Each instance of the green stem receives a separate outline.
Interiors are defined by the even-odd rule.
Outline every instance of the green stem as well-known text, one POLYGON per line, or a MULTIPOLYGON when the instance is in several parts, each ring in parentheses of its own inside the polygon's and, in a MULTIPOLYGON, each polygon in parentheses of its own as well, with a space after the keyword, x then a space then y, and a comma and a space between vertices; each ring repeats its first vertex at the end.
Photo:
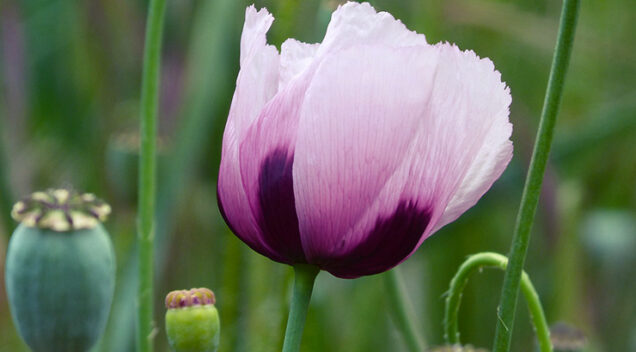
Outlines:
POLYGON ((391 309, 395 322, 405 341, 410 352, 419 352, 424 351, 425 347, 424 341, 418 331, 421 331, 417 324, 403 280, 403 279, 397 267, 384 274, 385 283, 389 299, 392 309, 391 309))
POLYGON ((10 216, 13 204, 12 190, 10 185, 8 168, 9 170, 8 158, 6 158, 5 145, 6 138, 4 138, 3 123, 5 121, 0 121, 0 211, 2 214, 0 221, 0 240, 4 241, 5 246, 14 227, 14 221, 10 216), (6 236, 2 234, 6 232, 6 236))
MULTIPOLYGON (((203 1, 194 20, 186 67, 188 71, 185 80, 187 88, 179 115, 181 119, 170 156, 166 162, 170 167, 159 171, 156 215, 157 219, 155 237, 155 277, 160 278, 165 270, 165 263, 168 257, 169 243, 174 235, 174 209, 179 207, 183 199, 183 185, 190 185, 204 154, 211 134, 224 131, 225 114, 213 112, 220 107, 226 109, 226 103, 233 91, 233 80, 237 76, 233 67, 235 60, 228 52, 238 52, 240 33, 240 29, 235 25, 236 19, 243 15, 241 10, 242 2, 234 0, 203 1), (228 90, 231 94, 226 98, 228 90)), ((126 265, 123 269, 116 289, 112 316, 105 340, 106 351, 126 351, 134 349, 135 321, 135 313, 127 310, 136 301, 137 275, 138 269, 136 265, 126 265)), ((138 262, 138 250, 134 248, 134 253, 129 255, 129 261, 138 262)), ((227 313, 223 309, 221 319, 227 313)), ((223 343, 222 348, 227 347, 227 343, 223 343)))
POLYGON ((150 0, 148 16, 146 26, 146 34, 143 63, 140 118, 140 135, 141 139, 140 154, 138 220, 139 279, 138 284, 137 309, 137 352, 149 352, 153 350, 154 325, 153 316, 153 300, 154 224, 156 189, 156 143, 160 72, 160 59, 164 16, 166 5, 166 0, 150 0))
MULTIPOLYGON (((471 256, 461 265, 456 274, 451 281, 450 286, 446 300, 444 324, 445 332, 445 338, 449 344, 459 344, 458 319, 458 313, 463 289, 467 282, 470 275, 476 270, 485 267, 492 267, 499 268, 505 271, 508 264, 508 260, 505 256, 495 253, 487 252, 483 252, 471 256)), ((541 352, 552 352, 553 350, 550 338, 550 332, 539 297, 527 274, 523 272, 521 278, 521 288, 528 305, 532 320, 538 339, 541 352)))
POLYGON ((554 128, 563 90, 565 76, 570 59, 580 0, 564 0, 561 17, 558 37, 541 118, 528 173, 524 188, 520 207, 517 217, 513 241, 509 256, 510 264, 505 274, 500 303, 498 309, 498 319, 493 350, 497 352, 505 352, 509 351, 520 281, 530 237, 530 232, 536 211, 544 174, 553 137, 554 128))
POLYGON ((300 348, 301 340, 307 313, 315 279, 319 271, 317 267, 306 265, 296 265, 294 268, 294 284, 291 305, 288 319, 283 347, 283 352, 298 352, 300 348))

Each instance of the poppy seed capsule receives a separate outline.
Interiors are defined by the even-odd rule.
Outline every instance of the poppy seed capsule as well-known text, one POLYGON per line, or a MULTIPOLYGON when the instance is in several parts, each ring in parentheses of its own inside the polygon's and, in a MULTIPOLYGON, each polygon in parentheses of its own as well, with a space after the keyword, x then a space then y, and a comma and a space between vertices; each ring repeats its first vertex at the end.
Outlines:
POLYGON ((170 345, 175 352, 214 352, 218 349, 220 330, 220 323, 218 313, 215 307, 215 297, 213 292, 206 288, 195 288, 188 290, 171 291, 166 297, 165 303, 167 310, 165 320, 167 337, 170 345))
POLYGON ((11 216, 21 223, 12 235, 7 251, 5 280, 9 304, 14 322, 21 337, 33 351, 58 351, 81 352, 88 351, 95 343, 104 330, 112 300, 115 277, 115 258, 110 238, 101 223, 111 211, 109 206, 91 194, 80 194, 64 189, 35 193, 15 204, 11 216))

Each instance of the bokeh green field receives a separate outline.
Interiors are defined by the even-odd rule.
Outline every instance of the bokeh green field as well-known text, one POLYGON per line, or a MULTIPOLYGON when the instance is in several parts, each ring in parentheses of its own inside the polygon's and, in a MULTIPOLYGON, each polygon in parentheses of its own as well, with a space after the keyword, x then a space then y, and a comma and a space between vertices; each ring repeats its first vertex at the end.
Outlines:
MULTIPOLYGON (((132 351, 134 345, 137 122, 146 2, 137 0, 5 0, 0 3, 0 274, 0 351, 26 351, 11 321, 4 290, 3 264, 7 241, 15 225, 8 215, 14 200, 33 191, 66 184, 108 200, 115 210, 106 224, 115 244, 118 261, 116 294, 108 328, 96 351, 132 351)), ((580 20, 553 149, 534 228, 526 267, 543 301, 549 323, 565 321, 586 332, 589 351, 636 351, 636 104, 636 1, 582 1, 580 20)), ((163 324, 163 299, 169 290, 204 286, 215 290, 222 323, 221 352, 257 352, 280 351, 291 288, 291 269, 259 256, 232 235, 220 217, 215 197, 221 138, 238 70, 239 42, 246 0, 177 0, 168 2, 163 54, 160 117, 160 161, 158 197, 156 289, 157 351, 167 350, 163 324)), ((560 9, 560 1, 542 0, 371 0, 376 9, 387 11, 433 42, 448 41, 492 59, 513 93, 511 116, 515 157, 502 177, 475 207, 426 241, 414 256, 400 266, 428 345, 443 344, 442 320, 444 295, 452 275, 467 255, 481 251, 507 252, 545 91, 560 9)), ((379 276, 344 281, 323 273, 318 277, 301 351, 404 351, 402 341, 390 318, 383 283, 379 276)), ((491 346, 503 273, 488 269, 474 276, 466 289, 460 313, 461 340, 483 348, 491 346)), ((278 46, 288 37, 319 43, 338 0, 273 0, 256 2, 257 7, 266 6, 277 19, 267 37, 278 46)), ((519 304, 512 351, 535 351, 533 333, 523 301, 519 304)))

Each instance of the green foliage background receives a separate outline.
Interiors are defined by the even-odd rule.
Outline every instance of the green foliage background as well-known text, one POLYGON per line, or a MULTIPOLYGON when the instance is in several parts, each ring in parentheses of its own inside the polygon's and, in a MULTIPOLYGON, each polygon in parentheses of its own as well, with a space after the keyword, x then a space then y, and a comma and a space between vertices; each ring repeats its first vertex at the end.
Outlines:
MULTIPOLYGON (((115 244, 118 260, 118 283, 110 323, 97 351, 131 351, 134 326, 135 255, 136 132, 146 1, 115 0, 5 0, 0 5, 0 265, 2 271, 7 240, 15 225, 8 215, 13 200, 32 191, 69 184, 107 199, 115 210, 106 225, 115 244)), ((589 338, 588 351, 636 351, 636 84, 636 2, 624 1, 584 1, 555 141, 526 267, 541 295, 549 322, 565 321, 582 329, 589 338)), ((157 351, 167 350, 163 326, 163 298, 169 290, 205 286, 216 291, 222 323, 221 352, 280 351, 291 285, 291 269, 255 254, 228 231, 217 210, 215 193, 222 133, 238 70, 239 41, 245 7, 250 3, 240 0, 169 0, 163 53, 160 128, 161 135, 157 235, 157 351)), ((503 176, 476 206, 432 237, 401 268, 429 346, 443 343, 442 318, 444 293, 455 270, 467 255, 480 251, 507 252, 545 90, 560 8, 560 1, 432 0, 371 0, 376 9, 387 11, 433 42, 448 41, 492 59, 513 93, 511 113, 515 157, 503 176)), ((345 282, 322 272, 318 278, 303 343, 302 351, 404 351, 404 346, 389 317, 382 280, 378 275, 345 282)), ((289 36, 310 42, 320 41, 337 0, 272 0, 256 2, 257 7, 266 6, 276 18, 268 39, 278 46, 289 36)), ((485 348, 492 344, 502 273, 486 271, 474 277, 466 289, 460 314, 463 341, 485 348)), ((0 291, 0 351, 26 351, 12 324, 3 287, 0 291)), ((534 351, 533 333, 523 302, 519 306, 513 351, 534 351)))

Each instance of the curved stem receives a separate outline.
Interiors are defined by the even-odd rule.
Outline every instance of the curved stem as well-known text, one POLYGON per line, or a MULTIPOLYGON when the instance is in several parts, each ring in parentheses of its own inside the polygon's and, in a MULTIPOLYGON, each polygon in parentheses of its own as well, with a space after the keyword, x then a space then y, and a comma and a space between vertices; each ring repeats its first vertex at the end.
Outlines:
POLYGON ((154 226, 156 187, 156 147, 157 117, 159 94, 161 42, 166 0, 150 0, 146 29, 146 35, 144 52, 140 116, 140 137, 141 141, 140 152, 138 218, 138 225, 139 275, 137 303, 137 352, 148 352, 153 350, 154 323, 153 318, 153 300, 154 226))
POLYGON ((395 323, 404 338, 409 351, 414 352, 419 352, 424 351, 425 347, 424 340, 418 332, 422 330, 418 327, 405 287, 403 279, 397 267, 384 274, 385 283, 390 303, 392 307, 392 311, 395 323))
POLYGON ((296 265, 294 268, 294 284, 292 298, 283 347, 283 352, 295 352, 299 351, 308 308, 312 293, 315 279, 319 271, 317 267, 306 265, 296 265))
POLYGON ((564 0, 560 22, 559 31, 541 118, 528 173, 524 188, 520 207, 517 217, 513 241, 509 256, 510 265, 506 271, 503 284, 500 303, 498 307, 498 319, 493 350, 497 352, 505 352, 509 351, 520 281, 530 237, 530 232, 536 211, 544 174, 553 137, 554 128, 563 90, 565 76, 570 59, 580 0, 564 0))
MULTIPOLYGON (((461 265, 456 274, 451 281, 450 286, 446 300, 444 325, 445 331, 445 338, 449 344, 459 344, 458 320, 457 318, 463 289, 467 282, 470 275, 476 270, 485 267, 494 267, 499 268, 505 271, 508 264, 508 259, 504 256, 496 253, 486 252, 482 252, 471 256, 461 265)), ((539 297, 527 274, 523 272, 521 278, 521 288, 528 305, 532 320, 535 329, 541 352, 552 352, 553 348, 551 342, 549 329, 539 297)))

